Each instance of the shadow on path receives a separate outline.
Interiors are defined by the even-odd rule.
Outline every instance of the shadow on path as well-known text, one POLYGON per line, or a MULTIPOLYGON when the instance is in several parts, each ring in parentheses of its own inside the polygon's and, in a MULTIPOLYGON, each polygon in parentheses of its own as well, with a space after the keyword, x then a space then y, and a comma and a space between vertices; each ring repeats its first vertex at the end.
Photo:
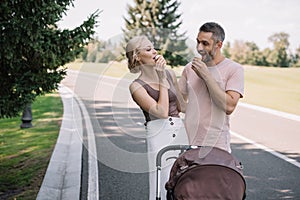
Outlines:
POLYGON ((122 103, 114 102, 113 105, 108 101, 85 102, 85 105, 91 105, 87 107, 92 116, 91 120, 93 124, 94 131, 96 138, 98 165, 99 171, 100 199, 110 200, 125 200, 129 199, 134 200, 148 199, 148 170, 146 142, 145 139, 144 118, 139 108, 125 108, 122 103))
MULTIPOLYGON (((246 191, 247 199, 263 200, 268 199, 300 199, 300 169, 297 167, 267 152, 249 145, 248 143, 234 143, 230 146, 232 147, 232 152, 242 163, 244 167, 244 174, 246 181, 247 186, 246 191)), ((295 156, 299 161, 299 154, 295 156)))

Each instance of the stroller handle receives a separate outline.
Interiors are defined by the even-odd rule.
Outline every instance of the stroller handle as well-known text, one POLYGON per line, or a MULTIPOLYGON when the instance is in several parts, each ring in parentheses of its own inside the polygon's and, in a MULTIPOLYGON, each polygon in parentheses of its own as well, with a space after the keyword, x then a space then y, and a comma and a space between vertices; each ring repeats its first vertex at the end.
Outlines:
POLYGON ((156 161, 156 165, 157 167, 161 167, 161 158, 164 153, 168 151, 175 150, 180 150, 184 151, 190 149, 192 149, 200 147, 201 146, 187 145, 169 145, 171 146, 167 146, 161 149, 157 154, 156 161))

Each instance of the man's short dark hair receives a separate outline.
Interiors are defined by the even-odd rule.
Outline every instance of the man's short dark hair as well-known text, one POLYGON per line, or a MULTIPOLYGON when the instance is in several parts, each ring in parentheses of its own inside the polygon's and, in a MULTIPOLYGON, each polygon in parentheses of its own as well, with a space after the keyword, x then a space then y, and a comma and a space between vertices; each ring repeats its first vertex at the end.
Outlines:
POLYGON ((216 42, 221 41, 223 42, 225 38, 225 33, 223 28, 218 24, 214 22, 208 22, 204 24, 200 27, 199 32, 203 31, 204 32, 212 32, 213 34, 213 36, 212 36, 215 41, 216 42))

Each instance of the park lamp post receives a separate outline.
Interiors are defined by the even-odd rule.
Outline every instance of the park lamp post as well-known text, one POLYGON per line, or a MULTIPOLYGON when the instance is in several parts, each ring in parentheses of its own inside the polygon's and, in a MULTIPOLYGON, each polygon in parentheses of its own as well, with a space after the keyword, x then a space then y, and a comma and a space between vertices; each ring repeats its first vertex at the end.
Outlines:
POLYGON ((22 125, 21 123, 20 128, 28 128, 32 127, 32 125, 31 120, 32 122, 32 117, 31 104, 27 104, 24 109, 23 112, 21 120, 22 120, 22 125))

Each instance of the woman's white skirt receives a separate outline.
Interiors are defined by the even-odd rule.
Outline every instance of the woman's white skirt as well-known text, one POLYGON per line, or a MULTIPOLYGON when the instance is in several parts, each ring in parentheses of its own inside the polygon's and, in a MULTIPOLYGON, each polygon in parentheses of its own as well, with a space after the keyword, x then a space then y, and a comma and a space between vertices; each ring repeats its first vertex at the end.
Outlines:
MULTIPOLYGON (((149 194, 149 200, 155 200, 156 198, 156 156, 159 150, 167 146, 172 145, 176 145, 181 144, 185 145, 188 144, 188 139, 183 122, 181 118, 171 117, 166 118, 168 119, 159 119, 148 122, 146 127, 147 135, 148 162, 149 164, 149 185, 150 189, 149 194)), ((162 156, 161 185, 161 199, 166 199, 166 195, 165 184, 168 180, 170 171, 173 164, 181 151, 168 151, 162 156)))

